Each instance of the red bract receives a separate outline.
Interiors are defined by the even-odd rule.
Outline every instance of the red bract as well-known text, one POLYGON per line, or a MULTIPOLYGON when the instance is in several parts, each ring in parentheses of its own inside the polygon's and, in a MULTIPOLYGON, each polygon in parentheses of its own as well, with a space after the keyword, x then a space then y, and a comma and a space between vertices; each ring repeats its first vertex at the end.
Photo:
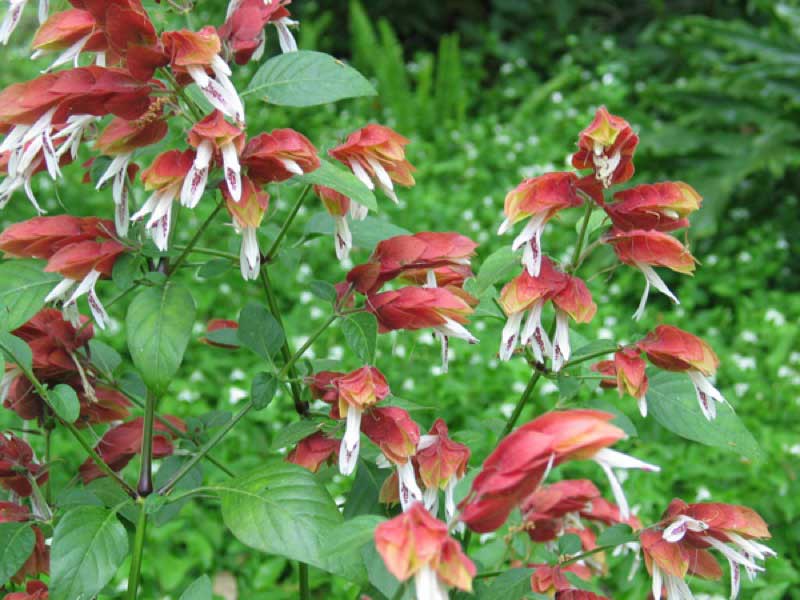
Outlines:
POLYGON ((528 533, 532 540, 538 542, 552 541, 564 532, 565 524, 563 518, 570 513, 578 513, 600 497, 600 492, 593 483, 587 480, 565 480, 538 489, 525 499, 521 505, 521 510, 528 533))
POLYGON ((552 301, 556 309, 556 328, 553 342, 552 367, 554 371, 559 371, 571 356, 571 350, 569 336, 569 324, 568 317, 578 323, 589 323, 596 313, 597 307, 585 283, 578 277, 566 275, 564 287, 552 297, 552 301))
POLYGON ((47 481, 49 475, 46 471, 42 472, 42 466, 35 461, 32 449, 28 443, 9 432, 0 432, 0 484, 5 489, 10 490, 22 497, 30 497, 33 492, 31 481, 35 479, 36 483, 40 485, 47 481))
MULTIPOLYGON (((35 536, 35 543, 30 555, 20 569, 11 577, 11 581, 19 585, 23 583, 28 577, 35 577, 49 574, 50 562, 50 549, 45 542, 45 538, 39 527, 31 526, 35 536)), ((47 598, 46 586, 43 595, 34 595, 33 599, 47 598)))
POLYGON ((221 187, 228 211, 233 218, 234 227, 242 238, 240 249, 240 269, 242 276, 245 280, 253 280, 257 278, 261 267, 261 254, 258 245, 257 232, 269 205, 269 195, 247 177, 242 177, 242 193, 239 201, 234 200, 226 186, 221 187))
POLYGON ((296 23, 290 19, 290 12, 284 7, 289 4, 291 0, 282 0, 266 3, 261 0, 230 0, 225 24, 219 28, 219 34, 223 41, 233 54, 237 64, 246 64, 252 58, 256 60, 260 59, 263 53, 265 43, 264 28, 268 23, 274 23, 278 32, 280 47, 283 52, 297 51, 297 46, 288 26, 296 23))
POLYGON ((564 574, 564 572, 572 573, 582 579, 587 580, 591 579, 591 570, 585 565, 574 564, 565 566, 531 565, 536 567, 534 572, 531 576, 531 590, 536 593, 552 595, 556 592, 570 590, 573 586, 564 574))
POLYGON ((249 176, 260 184, 284 181, 296 175, 302 175, 316 170, 321 165, 315 147, 306 136, 292 129, 278 129, 268 133, 263 133, 249 140, 242 154, 242 164, 247 167, 249 176))
POLYGON ((625 119, 611 114, 602 105, 597 111, 591 124, 580 133, 578 142, 579 150, 572 156, 572 165, 578 169, 593 169, 596 178, 606 188, 629 180, 634 172, 633 155, 639 139, 625 119))
POLYGON ((682 182, 665 182, 654 184, 637 186, 614 194, 615 202, 604 206, 615 227, 620 230, 651 230, 670 231, 688 226, 688 215, 700 208, 702 197, 689 185, 682 182))
POLYGON ((29 510, 24 506, 14 503, 15 502, 0 501, 0 523, 17 522, 24 522, 30 519, 30 515, 29 510))
MULTIPOLYGON (((477 244, 465 236, 456 233, 442 232, 422 232, 412 235, 397 236, 379 242, 367 263, 353 268, 348 274, 347 279, 360 293, 368 295, 374 294, 388 281, 403 276, 408 272, 420 271, 431 272, 435 269, 446 266, 454 266, 469 267, 470 261, 474 255, 477 244)), ((429 287, 436 287, 438 283, 434 278, 426 281, 429 287)))
POLYGON ((344 375, 344 373, 331 371, 322 371, 315 374, 307 380, 307 382, 313 399, 320 399, 329 404, 336 404, 337 414, 336 418, 340 418, 338 415, 338 401, 339 393, 335 383, 337 379, 344 375))
MULTIPOLYGON (((215 331, 234 330, 238 330, 239 325, 237 321, 222 319, 210 319, 206 328, 208 335, 215 331)), ((228 349, 235 349, 239 347, 239 344, 225 343, 211 340, 207 336, 199 339, 200 342, 216 347, 228 349)))
MULTIPOLYGON (((133 457, 141 452, 144 420, 140 417, 111 428, 103 436, 95 449, 106 464, 113 470, 117 472, 122 470, 130 461, 133 457)), ((158 420, 153 426, 156 433, 153 437, 153 458, 160 458, 170 456, 174 450, 172 442, 174 436, 170 429, 158 420)), ((89 457, 80 468, 80 474, 84 484, 105 475, 89 457)), ((165 418, 176 428, 182 431, 186 430, 184 423, 176 417, 169 416, 165 418)))
POLYGON ((633 347, 627 347, 615 353, 613 360, 599 362, 592 366, 593 370, 609 376, 610 379, 601 383, 605 387, 617 387, 620 396, 626 394, 636 399, 642 416, 647 417, 647 407, 646 394, 648 387, 648 379, 646 373, 646 363, 640 356, 641 352, 633 347))
POLYGON ((3 600, 48 600, 49 597, 47 585, 40 581, 32 580, 27 582, 25 592, 16 592, 10 593, 4 596, 3 600))
POLYGON ((640 270, 646 279, 646 286, 634 319, 639 320, 644 312, 651 285, 668 297, 675 303, 679 305, 679 300, 671 291, 653 268, 653 266, 665 267, 682 274, 693 275, 696 260, 691 254, 678 240, 666 233, 654 230, 638 230, 624 231, 614 229, 603 239, 606 243, 611 244, 620 261, 640 270))
POLYGON ((165 32, 161 37, 172 68, 175 72, 188 74, 198 86, 212 106, 239 123, 244 123, 244 106, 230 79, 231 70, 219 54, 221 47, 221 41, 213 27, 207 26, 197 32, 184 30, 165 32), (213 72, 213 78, 207 74, 207 68, 213 72))
POLYGON ((415 182, 412 174, 416 169, 405 159, 405 147, 410 141, 386 126, 371 124, 350 134, 345 142, 329 151, 330 155, 349 167, 364 185, 371 190, 377 186, 396 203, 398 202, 394 187, 394 183, 404 186, 412 186, 415 182))
POLYGON ((11 225, 0 234, 0 250, 11 256, 30 258, 48 259, 60 249, 69 244, 81 241, 94 239, 98 237, 109 237, 114 231, 113 223, 94 217, 87 217, 81 218, 68 215, 60 215, 49 217, 37 217, 11 225))
POLYGON ((181 196, 181 204, 192 209, 196 206, 205 190, 209 171, 212 161, 218 161, 217 155, 221 157, 224 175, 225 188, 235 203, 240 201, 242 193, 242 183, 240 171, 239 154, 244 147, 245 135, 242 129, 225 121, 223 114, 219 111, 215 111, 193 126, 188 135, 188 143, 197 150, 192 168, 184 180, 181 196))
POLYGON ((340 418, 346 418, 346 428, 339 453, 339 464, 340 472, 344 475, 350 475, 355 468, 358 458, 360 443, 360 429, 363 412, 387 397, 390 392, 388 384, 382 373, 374 367, 366 366, 337 378, 333 381, 338 393, 338 412, 340 418))
POLYGON ((300 441, 290 453, 287 457, 287 461, 296 464, 305 468, 312 472, 316 472, 324 462, 330 464, 338 454, 340 444, 340 440, 327 437, 323 432, 318 431, 300 441))
POLYGON ((476 572, 474 565, 462 551, 460 545, 448 535, 447 526, 430 515, 421 503, 414 503, 407 511, 388 521, 382 523, 375 529, 375 545, 388 570, 400 581, 405 581, 414 575, 417 599, 430 600, 447 596, 446 587, 451 586, 467 591, 472 590, 472 580, 476 572))
POLYGON ((538 276, 542 265, 541 235, 547 222, 561 210, 580 205, 583 201, 578 194, 578 177, 572 172, 554 172, 524 181, 506 196, 504 210, 506 217, 498 231, 499 235, 505 234, 516 223, 527 218, 531 218, 522 231, 515 239, 512 245, 514 250, 524 246, 522 263, 531 276, 538 276))
MULTIPOLYGON (((27 343, 32 352, 34 373, 45 382, 54 378, 71 374, 76 371, 76 353, 78 349, 85 347, 93 336, 93 329, 91 325, 76 327, 64 319, 59 311, 51 308, 44 308, 28 321, 12 333, 27 343)), ((80 324, 85 325, 87 320, 84 316, 80 324)))
POLYGON ((461 326, 468 322, 467 318, 473 311, 471 304, 475 299, 465 299, 466 295, 458 295, 450 288, 427 288, 406 287, 395 290, 376 294, 368 297, 367 307, 378 319, 381 333, 400 329, 411 330, 433 328, 445 335, 458 337, 474 343, 478 340, 461 326))
POLYGON ((716 415, 716 402, 725 403, 724 397, 708 379, 716 373, 720 361, 711 347, 701 339, 676 327, 665 325, 661 325, 636 344, 637 348, 645 353, 650 361, 656 366, 669 371, 686 372, 694 386, 700 407, 707 420, 713 420, 716 415))
POLYGON ((136 221, 149 214, 149 218, 145 225, 154 243, 159 250, 166 252, 168 245, 173 202, 178 196, 182 188, 185 178, 190 171, 194 162, 195 154, 193 150, 180 151, 176 150, 169 150, 158 155, 150 166, 141 173, 140 177, 145 189, 152 193, 140 210, 131 216, 131 220, 136 221))
POLYGON ((101 385, 96 385, 93 390, 91 396, 79 386, 79 382, 75 382, 71 386, 77 390, 80 403, 80 415, 75 425, 79 427, 95 424, 109 423, 123 420, 129 417, 130 413, 131 402, 120 392, 111 388, 101 385))
POLYGON ((88 11, 77 9, 71 9, 51 15, 40 27, 35 34, 32 43, 32 47, 35 51, 31 58, 37 58, 46 53, 63 51, 50 68, 51 69, 74 59, 77 67, 77 59, 82 51, 103 51, 107 47, 105 37, 102 32, 97 30, 95 18, 88 11))

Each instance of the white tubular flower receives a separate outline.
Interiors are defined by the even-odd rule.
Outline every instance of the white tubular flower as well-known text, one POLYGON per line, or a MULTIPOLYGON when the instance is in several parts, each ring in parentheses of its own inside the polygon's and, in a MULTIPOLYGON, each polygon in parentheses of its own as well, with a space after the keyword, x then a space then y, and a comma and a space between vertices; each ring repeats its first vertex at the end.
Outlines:
POLYGON ((417 483, 413 465, 410 458, 406 462, 397 466, 399 493, 401 507, 404 512, 414 503, 423 501, 423 494, 417 483))
POLYGON ((195 65, 188 66, 187 71, 211 104, 223 113, 240 123, 244 123, 244 108, 240 97, 228 77, 230 71, 220 57, 214 57, 220 59, 212 61, 212 69, 215 75, 214 79, 208 75, 203 67, 195 65))
POLYGON ((223 160, 223 168, 227 187, 231 197, 236 202, 240 201, 242 192, 241 169, 237 150, 233 142, 230 142, 219 145, 223 160))
POLYGON ((82 295, 87 295, 88 303, 95 321, 101 329, 105 329, 105 324, 109 321, 109 317, 98 297, 95 290, 95 286, 102 274, 95 270, 91 270, 80 282, 66 277, 56 285, 46 297, 44 302, 62 302, 62 309, 65 318, 75 326, 80 325, 79 316, 77 312, 77 301, 82 295))
POLYGON ((354 471, 357 463, 360 445, 360 427, 362 414, 363 410, 349 406, 347 410, 345 434, 342 439, 339 452, 339 469, 341 474, 347 476, 351 475, 354 471))
POLYGON ((714 387, 706 376, 698 370, 688 370, 687 374, 693 383, 700 408, 707 420, 711 421, 716 418, 716 407, 715 402, 726 403, 725 399, 719 391, 714 387))
POLYGON ((342 261, 348 258, 352 245, 352 236, 346 216, 334 216, 335 230, 335 251, 338 260, 342 261))
POLYGON ((681 302, 668 287, 652 266, 642 263, 636 263, 635 267, 640 270, 645 277, 645 287, 637 309, 633 315, 633 319, 636 321, 640 320, 645 311, 651 285, 677 305, 681 302))
POLYGON ((622 486, 613 470, 614 468, 625 469, 638 469, 651 472, 660 472, 660 467, 640 460, 620 452, 606 448, 599 450, 591 459, 600 465, 609 480, 615 500, 620 510, 620 515, 623 520, 627 520, 630 516, 630 508, 622 486))
POLYGON ((24 8, 27 3, 27 0, 9 0, 9 6, 5 16, 0 27, 0 43, 7 45, 11 35, 19 24, 24 8))
POLYGON ((524 311, 519 311, 508 316, 506 323, 502 331, 501 338, 501 343, 499 351, 499 356, 500 360, 505 361, 509 360, 513 355, 518 343, 524 315, 524 311))
MULTIPOLYGON (((549 217, 549 213, 540 213, 532 216, 521 232, 514 240, 512 244, 512 249, 517 250, 524 245, 522 262, 529 274, 533 277, 538 277, 540 273, 542 260, 541 245, 541 234, 549 217)), ((507 219, 501 226, 498 233, 506 231, 510 225, 507 225, 507 219)))
POLYGON ((240 251, 240 268, 242 276, 245 280, 253 280, 257 279, 260 271, 261 263, 261 258, 257 238, 257 228, 253 227, 246 227, 241 230, 242 240, 240 251))
POLYGON ((534 302, 530 309, 528 318, 523 329, 520 341, 523 346, 530 344, 530 345, 538 363, 544 363, 545 359, 552 356, 552 347, 551 342, 547 333, 542 325, 541 318, 545 300, 534 302))
POLYGON ((349 213, 352 219, 360 221, 364 220, 368 214, 368 208, 361 204, 350 199, 350 204, 349 213))
POLYGON ((214 150, 213 143, 209 140, 204 140, 197 146, 196 153, 191 169, 184 180, 181 191, 181 204, 186 207, 191 208, 195 208, 199 202, 206 188, 210 165, 214 150))
POLYGON ((664 540, 673 543, 680 541, 688 531, 699 532, 703 532, 708 529, 708 525, 702 521, 694 519, 685 515, 680 515, 674 522, 663 531, 662 536, 664 540))
POLYGON ((440 581, 436 572, 428 565, 424 565, 415 575, 415 587, 417 600, 448 600, 448 593, 446 588, 440 581))
POLYGON ((295 39, 289 28, 298 25, 298 22, 287 17, 283 17, 274 23, 278 34, 279 43, 282 53, 296 52, 298 49, 295 39))
POLYGON ((569 359, 571 355, 571 350, 569 336, 569 317, 565 311, 558 309, 556 311, 556 329, 552 352, 552 368, 554 372, 558 372, 569 359))

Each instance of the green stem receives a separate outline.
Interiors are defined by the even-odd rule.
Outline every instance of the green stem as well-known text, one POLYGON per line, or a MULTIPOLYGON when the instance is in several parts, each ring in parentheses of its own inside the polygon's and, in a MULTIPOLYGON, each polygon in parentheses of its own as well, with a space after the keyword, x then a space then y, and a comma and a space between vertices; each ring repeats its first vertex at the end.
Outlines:
POLYGON ((139 516, 136 527, 135 536, 127 589, 127 600, 136 600, 137 598, 140 578, 145 536, 147 524, 147 511, 143 502, 139 502, 139 516))
POLYGON ((52 426, 52 417, 49 408, 45 407, 44 416, 44 425, 45 453, 44 460, 49 473, 48 478, 45 484, 45 498, 48 505, 52 505, 53 501, 52 488, 51 484, 52 478, 52 468, 51 463, 52 459, 51 436, 53 427, 52 426))
POLYGON ((156 400, 152 393, 148 390, 145 401, 145 411, 141 447, 141 464, 139 481, 137 487, 137 491, 140 497, 148 497, 153 491, 152 468, 152 451, 154 420, 156 400))
POLYGON ((202 112, 188 96, 171 73, 166 69, 161 69, 161 72, 165 78, 169 81, 174 92, 182 99, 189 109, 196 122, 199 121, 203 118, 202 112))
POLYGON ((581 256, 586 237, 589 222, 594 206, 593 202, 586 200, 585 204, 585 208, 582 225, 579 233, 578 240, 575 247, 572 260, 568 269, 567 270, 570 274, 574 274, 574 273, 580 265, 581 256))
POLYGON ((266 254, 263 262, 265 266, 272 260, 279 246, 286 234, 304 201, 311 188, 311 185, 307 185, 301 193, 287 216, 276 237, 266 254))
POLYGON ((286 377, 287 373, 292 370, 293 366, 304 354, 316 340, 338 317, 336 314, 331 314, 326 320, 305 342, 291 357, 286 363, 280 372, 278 376, 279 379, 286 377))
POLYGON ((604 546, 599 546, 591 550, 575 555, 570 558, 559 563, 560 566, 564 566, 572 564, 594 554, 607 550, 612 549, 616 547, 615 545, 608 545, 604 546))
POLYGON ((301 600, 310 600, 310 593, 309 578, 308 565, 303 562, 298 562, 299 572, 298 570, 299 584, 299 596, 301 600))
POLYGON ((217 203, 215 208, 198 229, 193 236, 171 268, 169 274, 171 276, 175 273, 186 259, 204 232, 210 225, 213 220, 225 204, 224 200, 217 203))
MULTIPOLYGON (((285 331, 280 311, 274 294, 272 288, 268 273, 268 268, 264 265, 260 272, 260 279, 267 298, 269 310, 280 326, 285 331)), ((295 381, 289 382, 296 412, 303 417, 307 417, 309 408, 307 403, 302 400, 300 385, 295 381)), ((288 338, 284 334, 284 342, 280 350, 286 366, 281 372, 282 373, 288 369, 288 374, 291 380, 296 380, 298 376, 294 368, 292 359, 293 355, 289 346, 288 338)))
POLYGON ((205 445, 186 462, 182 466, 165 485, 160 488, 157 493, 160 495, 167 495, 182 478, 191 471, 194 466, 207 455, 209 451, 215 447, 225 436, 253 407, 253 403, 251 399, 241 408, 239 412, 235 415, 222 427, 217 432, 205 445))
MULTIPOLYGON (((235 254, 211 248, 198 247, 194 247, 190 249, 192 253, 201 254, 223 258, 238 262, 240 258, 235 254)), ((182 250, 186 248, 186 246, 174 245, 174 248, 178 250, 182 250)))
POLYGON ((489 572, 479 573, 474 576, 473 579, 480 579, 493 577, 501 575, 507 571, 491 571, 489 572))
POLYGON ((605 356, 616 351, 612 348, 611 350, 599 351, 578 357, 564 364, 562 371, 568 368, 599 357, 605 356))
POLYGON ((534 372, 529 380, 527 385, 520 397, 500 436, 501 439, 508 435, 514 427, 523 409, 530 398, 535 387, 541 377, 541 373, 537 371, 534 372))

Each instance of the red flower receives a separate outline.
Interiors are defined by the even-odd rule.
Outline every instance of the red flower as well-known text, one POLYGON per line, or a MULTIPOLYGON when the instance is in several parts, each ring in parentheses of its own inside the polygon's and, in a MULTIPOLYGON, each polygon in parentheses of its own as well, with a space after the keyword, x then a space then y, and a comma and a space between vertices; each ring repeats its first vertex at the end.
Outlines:
POLYGON ((0 484, 4 488, 13 492, 22 497, 30 497, 33 492, 31 480, 35 480, 39 486, 48 480, 48 473, 35 461, 32 448, 22 439, 9 432, 1 432, 0 437, 0 484))
POLYGON ((11 256, 19 257, 48 259, 65 246, 78 242, 100 238, 110 239, 114 234, 113 222, 95 217, 76 217, 68 215, 59 215, 50 217, 37 217, 11 225, 0 234, 0 250, 11 256))
POLYGON ((569 324, 568 317, 578 323, 589 323, 596 313, 597 307, 585 283, 578 277, 566 275, 564 287, 552 297, 552 301, 556 309, 556 328, 553 343, 552 369, 558 372, 569 359, 571 355, 569 336, 569 324))
POLYGON ((455 515, 456 509, 453 495, 456 485, 465 475, 471 452, 466 445, 456 442, 450 438, 446 423, 441 419, 436 419, 429 433, 421 437, 417 447, 416 461, 419 466, 420 478, 425 488, 424 496, 426 506, 433 514, 437 514, 438 498, 438 491, 443 490, 445 494, 445 514, 448 521, 455 515))
POLYGON ((400 329, 411 330, 433 328, 445 335, 459 337, 473 343, 478 342, 462 325, 467 322, 467 316, 474 312, 471 304, 475 299, 465 294, 458 294, 451 288, 427 288, 405 287, 397 290, 380 293, 368 297, 367 307, 378 319, 381 333, 400 329))
POLYGON ((637 348, 645 353, 650 361, 657 367, 670 371, 687 373, 693 383, 701 410, 708 420, 713 420, 716 415, 716 406, 714 401, 724 403, 725 399, 709 380, 715 373, 719 364, 719 359, 710 346, 699 338, 676 327, 665 325, 661 325, 636 344, 637 348))
POLYGON ((329 152, 332 157, 347 165, 368 189, 373 190, 376 184, 396 203, 398 202, 393 183, 405 186, 412 186, 415 182, 412 174, 416 169, 405 159, 405 147, 410 141, 386 126, 371 124, 349 135, 346 141, 329 152))
POLYGON ((32 47, 35 51, 31 58, 37 58, 46 53, 63 51, 50 67, 52 69, 74 59, 77 67, 77 58, 82 51, 103 51, 108 47, 103 33, 97 29, 95 19, 88 11, 77 9, 72 9, 52 14, 37 30, 32 41, 32 47))
POLYGON ((460 545, 448 535, 447 526, 430 515, 421 503, 414 503, 407 511, 388 521, 382 523, 375 529, 375 541, 376 547, 390 573, 402 582, 414 575, 417 598, 424 599, 447 597, 446 587, 451 586, 467 591, 472 591, 472 580, 476 572, 475 566, 462 551, 460 545))
POLYGON ((700 208, 702 197, 689 185, 682 182, 665 182, 654 184, 637 186, 614 194, 615 203, 604 206, 615 227, 620 230, 651 230, 670 231, 688 226, 688 215, 700 208))
POLYGON ((579 150, 572 156, 572 165, 578 169, 592 169, 597 180, 601 182, 605 188, 627 181, 633 176, 634 168, 632 161, 633 155, 639 139, 625 119, 610 114, 603 105, 597 111, 591 124, 579 134, 579 150))
POLYGON ((504 212, 506 216, 498 231, 498 235, 504 234, 516 223, 527 218, 531 218, 522 231, 515 239, 512 246, 514 250, 524 246, 522 262, 529 274, 534 277, 539 276, 542 260, 540 239, 546 223, 561 210, 581 205, 583 201, 578 194, 578 177, 572 172, 553 172, 531 179, 524 180, 519 186, 507 194, 505 201, 504 212))
POLYGON ((316 170, 321 165, 315 147, 306 136, 292 129, 277 129, 269 133, 263 133, 249 140, 242 154, 242 163, 248 168, 248 174, 252 179, 260 184, 284 181, 296 175, 302 175, 316 170))
POLYGON ((346 196, 330 188, 323 186, 315 185, 313 189, 315 194, 319 197, 328 213, 333 217, 335 226, 334 237, 336 255, 338 260, 342 261, 349 257, 349 253, 352 247, 352 234, 349 227, 347 219, 347 215, 351 208, 351 200, 346 196))
MULTIPOLYGON (((119 472, 128 464, 133 457, 141 452, 141 448, 144 420, 140 417, 109 429, 94 448, 103 460, 112 470, 119 472)), ((172 442, 174 436, 169 428, 159 421, 155 421, 154 428, 156 433, 153 437, 153 458, 161 458, 172 455, 174 448, 172 442)), ((89 457, 80 468, 80 474, 84 484, 88 483, 105 475, 89 457)), ((168 416, 167 419, 178 429, 185 431, 185 426, 181 420, 175 417, 168 416)))
POLYGON ((337 455, 339 450, 340 440, 327 437, 323 432, 318 431, 300 441, 290 453, 287 457, 286 461, 296 464, 305 468, 312 472, 316 472, 324 462, 330 464, 337 455))
POLYGON ((651 285, 671 299, 674 303, 679 304, 678 300, 653 268, 653 266, 665 267, 682 274, 693 275, 696 260, 691 254, 678 240, 666 233, 654 230, 639 230, 623 231, 614 228, 603 240, 612 246, 620 261, 640 270, 646 279, 646 286, 639 307, 634 315, 634 320, 639 320, 643 314, 651 285))
POLYGON ((529 536, 536 542, 550 541, 556 539, 563 527, 562 518, 569 513, 577 513, 581 511, 600 497, 600 492, 590 480, 563 480, 548 486, 539 488, 524 500, 521 506, 524 522, 532 524, 534 528, 528 529, 529 536))

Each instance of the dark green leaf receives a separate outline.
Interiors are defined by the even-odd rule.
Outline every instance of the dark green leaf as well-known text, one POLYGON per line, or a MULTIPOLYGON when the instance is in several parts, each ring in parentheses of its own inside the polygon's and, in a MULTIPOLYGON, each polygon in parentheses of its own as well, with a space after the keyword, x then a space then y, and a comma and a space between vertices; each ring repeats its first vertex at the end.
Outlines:
POLYGON ((31 318, 43 307, 45 298, 61 278, 58 274, 43 272, 44 262, 33 260, 13 260, 0 263, 0 330, 12 331, 21 326, 31 318))
POLYGON ((343 512, 344 519, 349 520, 360 515, 370 514, 383 515, 383 507, 379 501, 379 494, 382 483, 386 476, 385 471, 381 472, 375 464, 362 458, 358 463, 356 474, 351 488, 347 495, 343 512))
POLYGON ((271 447, 274 450, 289 447, 319 430, 321 425, 318 421, 314 421, 309 419, 305 419, 292 423, 278 430, 272 442, 271 447))
POLYGON ((222 275, 231 270, 233 265, 231 261, 223 258, 217 258, 208 261, 197 269, 197 276, 206 279, 214 278, 222 275))
MULTIPOLYGON (((592 408, 614 414, 615 416, 611 423, 622 429, 628 436, 633 437, 638 436, 638 431, 631 419, 614 405, 607 401, 601 399, 593 400, 586 403, 586 408, 592 408)), ((626 397, 622 401, 627 401, 633 404, 633 399, 626 397)), ((611 393, 617 393, 615 391, 611 393)))
POLYGON ((597 546, 617 546, 634 541, 638 538, 634 534, 632 528, 625 524, 616 524, 602 531, 597 539, 597 546))
POLYGON ((89 340, 89 349, 92 364, 105 374, 112 374, 118 368, 122 361, 121 356, 110 346, 96 339, 89 340))
POLYGON ((751 459, 758 459, 762 456, 759 445, 729 405, 717 404, 717 418, 710 422, 703 416, 692 384, 687 375, 661 371, 649 377, 650 384, 647 395, 649 410, 654 419, 667 429, 680 436, 704 444, 737 452, 751 459))
POLYGON ((278 382, 274 375, 267 373, 259 373, 254 376, 251 386, 251 398, 255 410, 261 410, 267 407, 272 400, 277 390, 278 382))
POLYGON ((212 331, 208 331, 205 337, 208 341, 227 346, 238 348, 240 343, 238 328, 223 328, 212 331))
POLYGON ((336 299, 337 295, 335 287, 331 284, 325 281, 316 280, 309 283, 309 288, 312 294, 321 299, 327 301, 332 302, 336 299))
POLYGON ((563 373, 559 373, 556 382, 558 387, 561 400, 568 401, 575 397, 581 389, 581 382, 578 378, 569 376, 568 374, 563 373))
POLYGON ((124 528, 117 518, 116 513, 97 506, 85 506, 71 510, 64 515, 55 528, 51 552, 51 574, 49 596, 51 600, 87 600, 98 594, 114 575, 128 553, 128 537, 124 528))
POLYGON ((242 309, 239 320, 238 338, 241 344, 266 359, 271 360, 272 356, 280 349, 284 342, 284 333, 276 319, 272 316, 265 306, 251 301, 242 309))
MULTIPOLYGON (((354 246, 370 251, 382 240, 401 235, 410 235, 408 230, 397 226, 383 219, 371 216, 367 216, 363 221, 355 221, 350 224, 354 246)), ((317 234, 322 235, 334 235, 334 223, 332 217, 325 211, 312 215, 306 224, 304 232, 306 236, 317 234)))
POLYGON ((347 98, 376 95, 375 89, 360 73, 331 56, 323 53, 311 51, 298 51, 278 55, 266 61, 259 69, 251 81, 244 95, 255 94, 266 102, 284 106, 310 106, 328 103, 347 98))
POLYGON ((377 342, 378 326, 376 317, 370 313, 364 312, 360 312, 348 316, 343 319, 341 323, 341 327, 347 344, 363 364, 372 365, 375 359, 375 351, 377 342))
POLYGON ((296 178, 300 181, 307 184, 326 186, 338 192, 374 211, 378 210, 377 200, 373 192, 350 172, 338 167, 327 161, 321 159, 319 168, 296 178))
POLYGON ((582 543, 580 537, 575 534, 571 534, 566 534, 558 538, 558 548, 560 554, 573 555, 582 551, 582 543))
POLYGON ((179 600, 212 600, 212 584, 210 579, 206 574, 197 579, 184 591, 179 600))
POLYGON ((117 258, 112 270, 112 280, 118 289, 125 291, 132 286, 134 281, 139 274, 142 262, 142 257, 126 253, 117 258))
POLYGON ((32 353, 29 347, 23 340, 4 331, 0 331, 0 348, 8 361, 15 363, 28 370, 32 370, 32 353))
POLYGON ((476 291, 478 295, 482 294, 488 287, 511 278, 511 276, 521 271, 519 255, 514 253, 509 246, 504 246, 487 257, 481 265, 476 278, 476 291))
POLYGON ((74 389, 68 385, 64 384, 58 384, 49 394, 50 404, 57 416, 67 423, 74 423, 77 419, 80 413, 80 402, 74 389))
POLYGON ((382 404, 388 406, 396 406, 402 408, 408 412, 423 411, 431 411, 436 410, 436 406, 425 406, 394 395, 389 395, 382 404))
POLYGON ((32 552, 35 542, 35 535, 29 524, 25 523, 6 522, 0 524, 0 586, 4 585, 20 569, 32 552))
POLYGON ((137 295, 129 306, 126 321, 128 345, 133 362, 146 384, 155 394, 160 395, 166 390, 181 364, 185 350, 191 336, 195 313, 195 303, 189 292, 170 281, 162 287, 145 289, 137 295))
POLYGON ((332 533, 344 520, 325 487, 307 470, 281 460, 268 462, 252 474, 229 481, 220 490, 223 519, 226 525, 241 542, 260 551, 302 561, 354 581, 363 581, 367 577, 357 548, 331 556, 326 556, 325 549, 332 541, 332 533))
POLYGON ((331 531, 331 542, 325 549, 325 556, 330 556, 350 552, 354 549, 359 549, 373 539, 375 528, 386 519, 380 516, 365 514, 346 520, 331 531))
POLYGON ((513 568, 495 578, 487 588, 480 596, 480 600, 506 600, 522 598, 530 591, 531 587, 530 579, 533 569, 527 568, 513 568))

